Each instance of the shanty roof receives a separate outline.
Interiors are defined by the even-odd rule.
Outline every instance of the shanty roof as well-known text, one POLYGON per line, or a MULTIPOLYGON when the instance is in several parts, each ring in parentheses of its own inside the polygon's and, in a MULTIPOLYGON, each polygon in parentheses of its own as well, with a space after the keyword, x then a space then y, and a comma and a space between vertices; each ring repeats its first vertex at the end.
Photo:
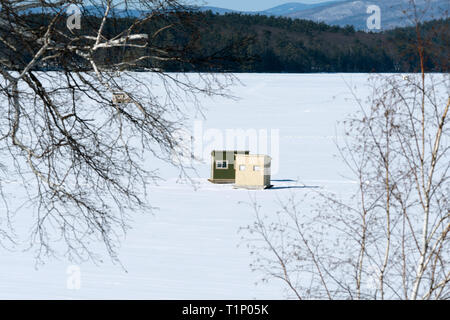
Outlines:
POLYGON ((216 153, 240 153, 244 154, 247 153, 247 154, 251 152, 247 150, 248 151, 238 150, 213 150, 211 153, 211 155, 214 155, 216 153))
POLYGON ((238 156, 247 157, 266 157, 272 159, 271 157, 265 154, 242 154, 238 156))

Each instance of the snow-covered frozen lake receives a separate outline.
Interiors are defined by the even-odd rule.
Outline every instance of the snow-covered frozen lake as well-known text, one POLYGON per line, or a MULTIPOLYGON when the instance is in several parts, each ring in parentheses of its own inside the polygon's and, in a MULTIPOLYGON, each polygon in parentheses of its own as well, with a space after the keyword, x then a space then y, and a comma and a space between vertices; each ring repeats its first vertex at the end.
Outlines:
MULTIPOLYGON (((209 161, 198 165, 197 186, 177 183, 177 171, 167 167, 161 168, 161 175, 166 180, 148 190, 151 204, 159 209, 148 215, 136 214, 132 227, 119 252, 124 268, 114 264, 104 257, 105 262, 99 265, 88 263, 80 265, 81 285, 78 290, 67 289, 67 269, 73 263, 63 260, 50 260, 36 270, 32 251, 0 251, 0 299, 246 299, 281 299, 286 298, 282 283, 276 280, 255 285, 262 276, 250 270, 251 257, 238 230, 254 222, 254 214, 246 203, 253 197, 262 205, 264 213, 269 214, 278 209, 278 201, 297 193, 301 195, 312 191, 311 186, 338 192, 352 192, 353 181, 345 178, 345 167, 335 156, 336 123, 358 108, 350 92, 349 86, 357 89, 359 97, 364 98, 369 94, 366 74, 240 74, 238 78, 243 83, 232 87, 232 93, 241 99, 236 101, 223 98, 204 99, 205 119, 201 121, 202 131, 235 129, 278 130, 279 144, 278 169, 272 177, 275 189, 263 191, 234 190, 231 185, 212 185, 208 181, 210 166, 209 161)), ((26 216, 26 207, 17 219, 26 216)))

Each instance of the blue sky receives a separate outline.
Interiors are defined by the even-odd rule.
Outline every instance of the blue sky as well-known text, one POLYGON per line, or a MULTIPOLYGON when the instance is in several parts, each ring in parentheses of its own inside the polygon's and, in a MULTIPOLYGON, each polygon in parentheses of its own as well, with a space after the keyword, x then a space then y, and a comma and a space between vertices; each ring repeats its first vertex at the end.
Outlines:
POLYGON ((325 2, 330 0, 302 0, 298 1, 292 0, 197 0, 198 3, 206 3, 206 5, 231 9, 240 10, 253 11, 257 11, 267 9, 283 4, 290 2, 313 3, 325 2))

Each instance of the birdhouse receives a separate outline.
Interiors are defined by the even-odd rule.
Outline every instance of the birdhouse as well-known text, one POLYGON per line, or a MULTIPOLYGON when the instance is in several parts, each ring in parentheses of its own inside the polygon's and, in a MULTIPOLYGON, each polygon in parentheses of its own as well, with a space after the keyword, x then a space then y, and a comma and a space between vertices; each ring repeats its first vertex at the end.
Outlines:
POLYGON ((114 92, 112 102, 115 104, 122 104, 131 102, 131 98, 129 97, 127 93, 123 92, 114 92))

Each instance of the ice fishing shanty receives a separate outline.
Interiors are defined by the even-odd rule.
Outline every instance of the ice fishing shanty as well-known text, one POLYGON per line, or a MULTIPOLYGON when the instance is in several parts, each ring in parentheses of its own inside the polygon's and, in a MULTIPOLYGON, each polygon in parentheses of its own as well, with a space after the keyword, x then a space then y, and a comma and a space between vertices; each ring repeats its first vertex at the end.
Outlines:
POLYGON ((235 160, 236 175, 235 178, 235 188, 256 189, 267 189, 272 187, 271 182, 271 157, 266 155, 259 155, 241 154, 237 154, 235 160))
POLYGON ((236 172, 235 167, 235 161, 237 155, 248 155, 250 151, 219 151, 215 150, 211 152, 211 178, 207 180, 213 183, 220 184, 235 183, 236 172))

